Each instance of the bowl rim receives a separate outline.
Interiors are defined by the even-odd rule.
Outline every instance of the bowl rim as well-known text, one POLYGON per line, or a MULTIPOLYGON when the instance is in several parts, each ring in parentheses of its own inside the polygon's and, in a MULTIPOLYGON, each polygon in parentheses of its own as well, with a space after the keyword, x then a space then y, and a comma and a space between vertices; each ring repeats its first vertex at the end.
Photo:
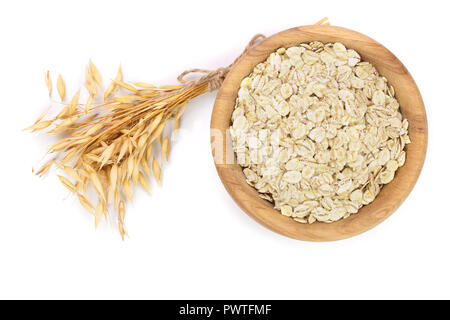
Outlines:
MULTIPOLYGON (((408 196, 416 183, 422 169, 427 152, 428 129, 425 107, 419 90, 411 75, 398 58, 378 42, 356 31, 336 26, 308 25, 285 30, 264 39, 243 56, 239 60, 231 69, 218 92, 211 117, 211 147, 217 172, 226 190, 243 211, 259 223, 273 231, 294 239, 312 241, 331 241, 345 239, 368 231, 389 217, 403 202, 408 196), (406 149, 407 158, 404 166, 399 168, 393 181, 384 187, 372 203, 362 207, 358 213, 339 221, 331 223, 318 222, 311 224, 303 224, 281 215, 279 211, 273 208, 273 204, 259 197, 257 191, 246 183, 242 168, 235 162, 230 164, 230 155, 228 151, 232 144, 226 130, 231 122, 231 117, 240 83, 244 77, 248 76, 255 66, 266 59, 270 53, 280 48, 308 42, 315 40, 323 42, 342 42, 346 47, 356 50, 361 56, 363 60, 371 62, 396 90, 396 97, 400 103, 402 113, 410 123, 409 132, 412 142, 406 149), (224 138, 217 141, 218 130, 224 138), (218 145, 225 151, 218 154, 218 145)), ((231 147, 232 159, 236 158, 231 147)))

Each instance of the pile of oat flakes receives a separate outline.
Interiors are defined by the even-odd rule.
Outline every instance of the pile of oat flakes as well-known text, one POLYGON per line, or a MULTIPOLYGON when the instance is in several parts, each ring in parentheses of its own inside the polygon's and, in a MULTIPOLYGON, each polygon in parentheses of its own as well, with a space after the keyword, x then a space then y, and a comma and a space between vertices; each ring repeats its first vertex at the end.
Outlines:
POLYGON ((319 41, 288 48, 281 48, 271 54, 266 61, 257 65, 249 76, 242 81, 232 118, 230 130, 237 159, 250 185, 257 189, 261 197, 274 203, 276 209, 302 223, 331 222, 346 218, 374 200, 383 185, 393 180, 396 170, 405 164, 405 145, 411 142, 408 136, 408 121, 402 117, 394 90, 369 62, 362 61, 358 53, 339 43, 324 44, 319 41))

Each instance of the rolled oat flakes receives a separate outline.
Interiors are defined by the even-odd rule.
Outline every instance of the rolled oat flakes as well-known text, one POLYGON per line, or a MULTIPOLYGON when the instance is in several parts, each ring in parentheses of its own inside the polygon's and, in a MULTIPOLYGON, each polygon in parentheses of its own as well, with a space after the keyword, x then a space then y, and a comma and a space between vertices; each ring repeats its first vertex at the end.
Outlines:
POLYGON ((328 43, 313 42, 288 48, 281 48, 270 55, 266 61, 257 65, 251 74, 242 81, 232 118, 230 130, 237 159, 250 185, 257 189, 261 197, 274 203, 274 207, 300 223, 331 222, 346 218, 374 200, 383 186, 393 180, 396 170, 405 164, 404 146, 410 142, 408 135, 408 121, 402 117, 394 90, 369 62, 362 61, 359 54, 340 43, 328 43))

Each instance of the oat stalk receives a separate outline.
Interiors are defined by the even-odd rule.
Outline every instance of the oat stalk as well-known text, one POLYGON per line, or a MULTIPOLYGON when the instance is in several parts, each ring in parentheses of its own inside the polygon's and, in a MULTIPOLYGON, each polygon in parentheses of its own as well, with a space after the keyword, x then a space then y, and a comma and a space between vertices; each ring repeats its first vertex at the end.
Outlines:
MULTIPOLYGON (((170 141, 169 136, 164 136, 164 129, 171 120, 179 121, 189 100, 208 91, 209 87, 208 80, 172 86, 152 86, 147 84, 123 82, 120 75, 114 79, 106 101, 89 106, 98 95, 102 77, 91 61, 86 73, 86 87, 90 95, 86 103, 79 103, 80 91, 76 93, 70 103, 64 106, 55 117, 43 120, 44 116, 40 116, 37 122, 27 129, 33 131, 48 129, 48 133, 56 133, 61 136, 61 140, 49 147, 48 153, 55 154, 55 158, 44 164, 37 174, 43 175, 54 165, 68 177, 57 175, 62 183, 69 191, 77 196, 83 206, 95 216, 96 225, 102 216, 107 216, 107 207, 113 207, 120 213, 118 224, 122 238, 127 234, 124 226, 125 198, 132 199, 132 189, 137 184, 141 185, 146 191, 150 192, 149 180, 154 176, 159 183, 161 178, 161 166, 153 152, 153 144, 162 141, 162 159, 167 159, 170 141), (89 187, 93 189, 96 195, 93 201, 88 200, 89 187), (153 176, 150 172, 150 165, 153 169, 153 176)), ((63 82, 59 79, 59 87, 63 89, 63 82)))

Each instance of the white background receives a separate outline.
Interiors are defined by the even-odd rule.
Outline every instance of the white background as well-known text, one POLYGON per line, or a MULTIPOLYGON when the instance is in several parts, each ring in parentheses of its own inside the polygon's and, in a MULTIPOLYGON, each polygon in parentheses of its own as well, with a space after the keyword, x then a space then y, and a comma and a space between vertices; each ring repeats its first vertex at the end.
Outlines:
POLYGON ((450 106, 449 101, 450 48, 448 37, 450 26, 446 1, 279 1, 42 1, 3 1, 0 7, 0 36, 1 146, 0 269, 0 298, 204 298, 264 298, 268 299, 335 298, 450 298, 449 133, 450 106), (182 131, 174 146, 169 165, 164 166, 163 187, 152 186, 152 197, 139 190, 134 203, 128 207, 126 223, 131 238, 122 242, 116 229, 104 223, 95 231, 92 219, 60 184, 54 173, 41 180, 32 174, 31 168, 38 165, 50 140, 42 134, 32 135, 22 131, 49 105, 43 74, 49 68, 55 81, 59 71, 64 76, 70 96, 82 84, 84 69, 89 58, 93 59, 107 80, 114 77, 118 64, 122 63, 126 80, 163 84, 175 83, 177 74, 190 67, 213 68, 229 64, 255 33, 272 34, 290 27, 312 23, 328 15, 332 24, 357 30, 378 40, 398 56, 411 72, 423 94, 429 121, 429 145, 427 159, 421 176, 411 195, 395 214, 375 229, 351 239, 330 243, 308 243, 289 239, 267 230, 246 216, 231 199, 221 184, 214 167, 209 145, 209 124, 215 93, 207 94, 191 102, 182 124, 182 131))

